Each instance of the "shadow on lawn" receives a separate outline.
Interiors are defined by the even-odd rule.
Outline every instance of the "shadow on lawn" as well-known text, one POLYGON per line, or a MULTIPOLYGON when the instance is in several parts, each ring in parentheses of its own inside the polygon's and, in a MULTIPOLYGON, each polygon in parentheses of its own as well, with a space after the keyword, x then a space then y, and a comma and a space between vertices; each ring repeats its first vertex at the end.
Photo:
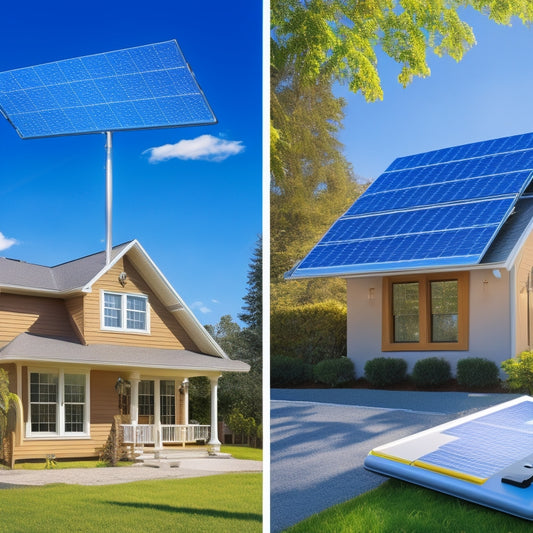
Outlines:
POLYGON ((180 507, 162 504, 153 504, 137 502, 129 502, 107 501, 108 504, 126 507, 131 507, 137 509, 147 509, 167 512, 187 514, 194 514, 207 516, 215 518, 255 521, 261 523, 262 523, 262 515, 257 513, 244 513, 228 511, 223 511, 215 509, 203 509, 184 507, 180 507))

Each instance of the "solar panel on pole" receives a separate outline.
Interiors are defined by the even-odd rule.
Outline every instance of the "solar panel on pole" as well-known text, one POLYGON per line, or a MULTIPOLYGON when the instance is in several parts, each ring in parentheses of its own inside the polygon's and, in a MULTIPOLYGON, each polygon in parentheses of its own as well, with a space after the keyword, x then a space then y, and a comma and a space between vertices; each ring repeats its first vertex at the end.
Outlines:
POLYGON ((165 42, 53 62, 4 72, 0 72, 0 110, 23 139, 113 131, 214 124, 217 120, 185 59, 176 41, 165 42))
POLYGON ((111 261, 112 165, 112 133, 117 131, 216 124, 216 118, 175 40, 52 62, 8 71, 0 72, 0 112, 13 126, 22 139, 26 139, 106 132, 106 264, 111 261))

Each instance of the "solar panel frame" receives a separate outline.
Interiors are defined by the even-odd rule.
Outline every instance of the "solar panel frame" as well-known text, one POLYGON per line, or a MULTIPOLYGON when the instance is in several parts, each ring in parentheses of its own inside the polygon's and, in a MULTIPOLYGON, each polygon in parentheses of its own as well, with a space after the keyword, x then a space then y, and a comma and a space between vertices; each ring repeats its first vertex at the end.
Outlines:
POLYGON ((217 120, 202 90, 197 82, 176 41, 157 43, 0 72, 0 111, 23 139, 145 129, 215 124, 217 120))

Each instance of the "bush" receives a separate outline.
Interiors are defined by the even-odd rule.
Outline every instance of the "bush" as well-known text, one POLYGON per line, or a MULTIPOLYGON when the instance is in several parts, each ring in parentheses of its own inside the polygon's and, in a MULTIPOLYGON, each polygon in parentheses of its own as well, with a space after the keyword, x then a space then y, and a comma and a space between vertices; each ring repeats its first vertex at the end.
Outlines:
POLYGON ((462 386, 474 388, 491 387, 499 384, 499 370, 496 364, 492 361, 481 358, 466 358, 458 361, 457 366, 457 383, 462 386))
POLYGON ((533 395, 533 351, 524 351, 517 355, 516 358, 510 359, 502 362, 501 366, 508 376, 507 383, 509 387, 512 391, 523 392, 533 395))
POLYGON ((313 374, 315 381, 326 384, 332 387, 351 380, 355 377, 354 365, 350 358, 344 357, 343 358, 324 360, 315 365, 313 369, 313 374))
POLYGON ((450 364, 445 358, 429 357, 431 358, 422 359, 416 362, 413 369, 412 378, 416 385, 421 387, 438 386, 443 385, 451 379, 451 369, 450 364))
POLYGON ((371 385, 378 387, 384 387, 399 383, 406 379, 407 363, 404 359, 394 358, 379 357, 366 362, 364 369, 365 378, 369 381, 371 385))
POLYGON ((271 312, 271 353, 301 359, 310 364, 315 364, 326 359, 334 359, 346 356, 346 306, 334 301, 328 301, 321 303, 274 309, 271 312))
POLYGON ((284 387, 290 385, 297 385, 303 383, 312 379, 313 374, 313 370, 311 365, 299 359, 283 356, 273 356, 271 359, 271 387, 284 387))

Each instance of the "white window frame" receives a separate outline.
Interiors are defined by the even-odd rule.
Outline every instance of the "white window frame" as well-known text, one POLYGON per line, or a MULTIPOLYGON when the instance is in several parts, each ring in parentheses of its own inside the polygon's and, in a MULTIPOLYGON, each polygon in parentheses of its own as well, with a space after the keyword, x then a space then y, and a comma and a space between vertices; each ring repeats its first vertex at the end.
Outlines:
POLYGON ((104 290, 100 290, 100 306, 101 330, 125 333, 133 333, 150 334, 150 309, 148 296, 140 293, 123 293, 104 290), (127 297, 132 297, 144 299, 146 304, 146 329, 127 328, 127 297), (105 295, 108 294, 121 297, 121 327, 105 326, 105 295))
POLYGON ((79 437, 85 438, 90 437, 90 370, 55 368, 28 368, 27 374, 28 394, 28 420, 26 424, 26 438, 58 438, 67 439, 79 437), (54 374, 58 376, 58 395, 56 405, 56 432, 46 432, 32 431, 31 408, 31 373, 46 374, 54 374), (65 405, 64 396, 65 374, 85 375, 85 392, 84 415, 84 430, 81 432, 65 432, 65 405))

